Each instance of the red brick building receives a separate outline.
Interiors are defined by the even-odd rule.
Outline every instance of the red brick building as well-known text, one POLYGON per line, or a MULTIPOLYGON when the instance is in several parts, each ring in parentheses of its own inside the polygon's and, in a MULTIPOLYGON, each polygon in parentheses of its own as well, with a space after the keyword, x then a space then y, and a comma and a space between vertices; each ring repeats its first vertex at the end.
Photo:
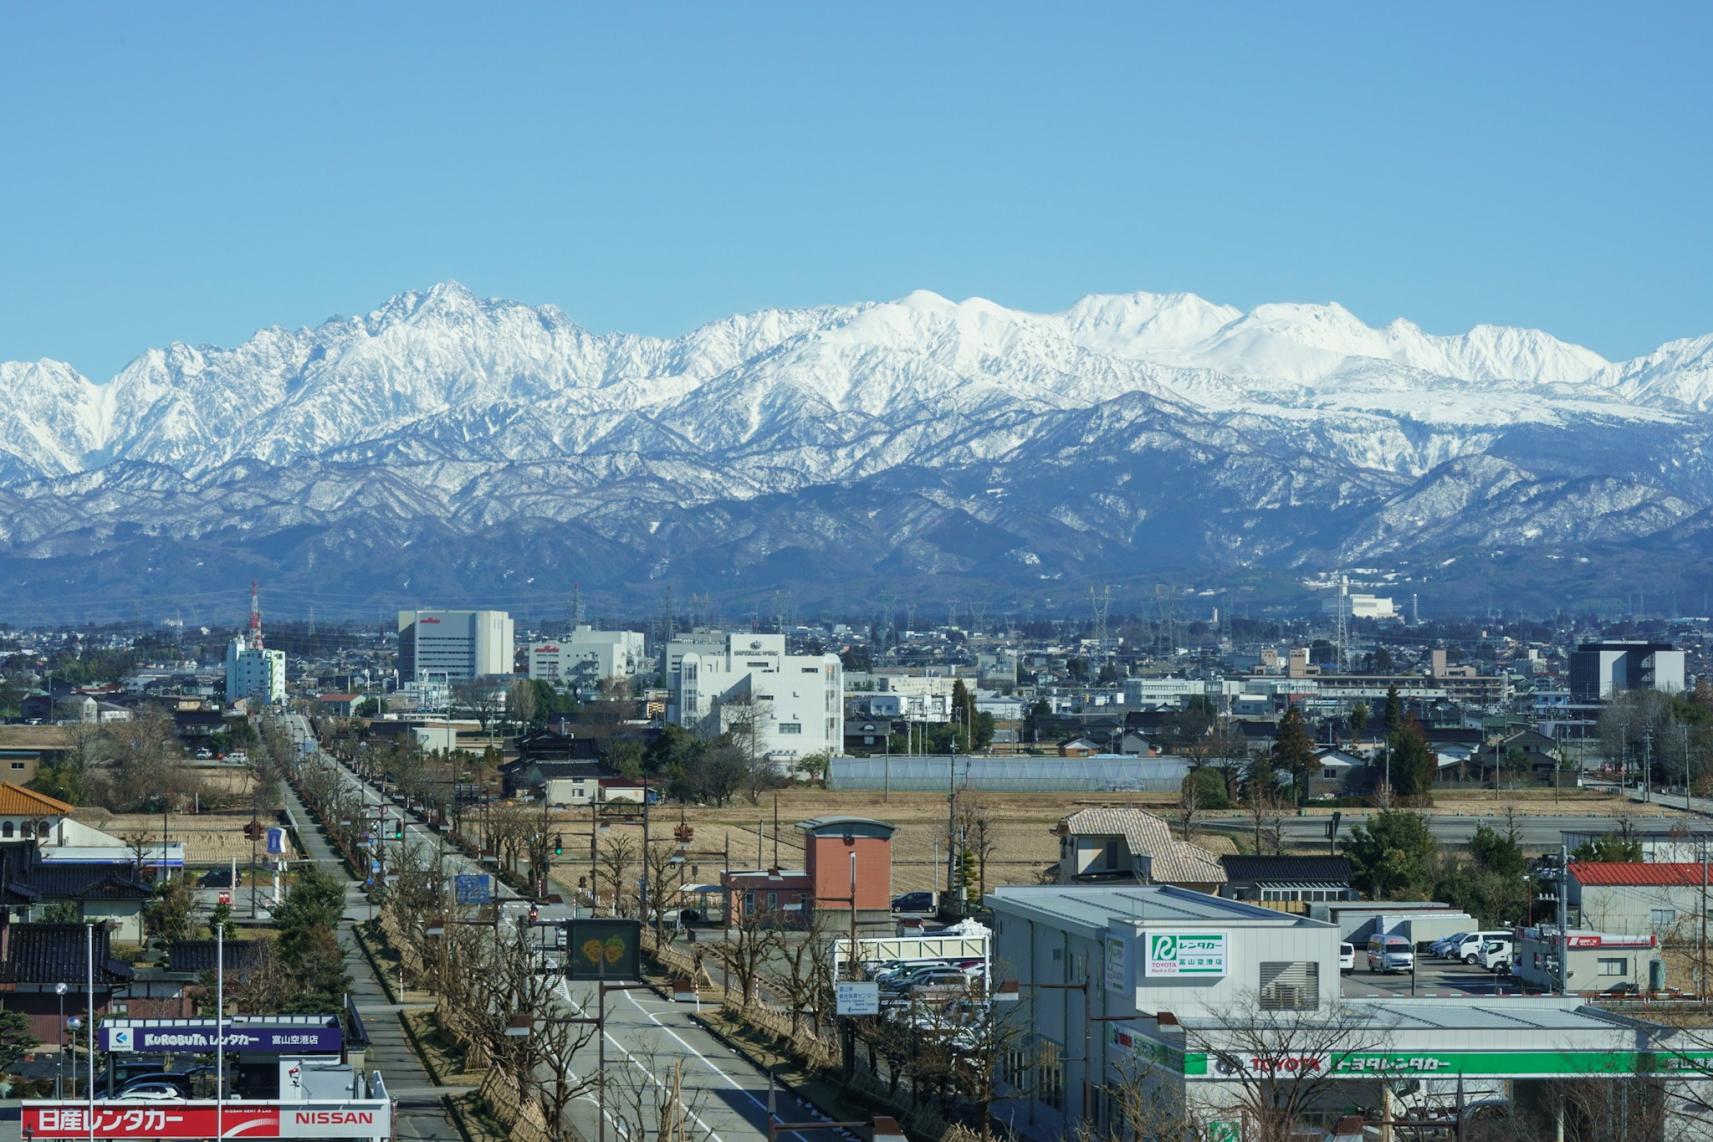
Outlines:
POLYGON ((797 826, 804 834, 804 868, 796 869, 727 870, 722 877, 722 886, 729 894, 734 921, 753 913, 778 914, 781 923, 804 928, 816 912, 830 915, 837 926, 849 925, 854 867, 857 925, 862 929, 891 928, 891 839, 896 827, 884 822, 861 817, 831 816, 799 822, 797 826))

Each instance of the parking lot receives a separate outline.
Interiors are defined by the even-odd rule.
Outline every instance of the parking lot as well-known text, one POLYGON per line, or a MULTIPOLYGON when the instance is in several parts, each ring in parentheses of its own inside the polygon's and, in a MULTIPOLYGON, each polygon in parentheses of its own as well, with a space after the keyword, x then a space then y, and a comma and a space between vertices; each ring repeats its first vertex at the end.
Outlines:
POLYGON ((1416 955, 1416 972, 1384 974, 1367 970, 1365 957, 1359 950, 1356 970, 1343 978, 1343 994, 1350 997, 1405 996, 1517 994, 1521 989, 1520 982, 1508 975, 1496 975, 1481 968, 1433 958, 1423 954, 1416 955))

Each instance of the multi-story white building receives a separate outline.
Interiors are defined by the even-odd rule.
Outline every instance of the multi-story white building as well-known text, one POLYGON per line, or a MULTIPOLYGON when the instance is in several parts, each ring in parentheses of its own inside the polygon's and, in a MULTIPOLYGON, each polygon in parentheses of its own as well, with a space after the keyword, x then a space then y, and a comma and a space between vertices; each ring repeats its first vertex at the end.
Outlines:
POLYGON ((399 641, 399 675, 401 682, 443 679, 450 681, 514 673, 515 633, 513 620, 505 611, 420 609, 399 611, 397 622, 399 641))
POLYGON ((562 685, 582 683, 593 684, 609 678, 631 678, 646 666, 645 638, 642 633, 631 631, 598 631, 581 624, 566 639, 540 641, 528 649, 528 678, 562 685))
POLYGON ((284 651, 251 647, 244 636, 235 636, 228 644, 225 659, 226 700, 231 703, 242 699, 270 704, 283 703, 285 696, 286 655, 284 651))
POLYGON ((711 733, 739 730, 754 733, 756 753, 785 764, 813 753, 842 753, 844 726, 842 665, 837 655, 788 655, 783 634, 728 634, 717 651, 709 650, 708 632, 699 632, 700 646, 678 648, 675 668, 669 676, 668 719, 683 727, 711 733))

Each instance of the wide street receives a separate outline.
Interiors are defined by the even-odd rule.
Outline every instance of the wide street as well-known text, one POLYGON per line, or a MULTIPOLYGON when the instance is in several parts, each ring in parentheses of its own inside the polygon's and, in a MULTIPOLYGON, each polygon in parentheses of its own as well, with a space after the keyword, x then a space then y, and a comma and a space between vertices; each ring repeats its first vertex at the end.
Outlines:
MULTIPOLYGON (((1678 811, 1656 816, 1616 815, 1591 813, 1515 814, 1514 821, 1520 846, 1528 851, 1540 852, 1557 849, 1564 830, 1616 832, 1625 824, 1670 828, 1675 823, 1689 824, 1690 819, 1678 811)), ((1502 804, 1494 807, 1493 813, 1483 814, 1464 804, 1454 813, 1426 811, 1430 831, 1441 843, 1468 844, 1481 824, 1503 830, 1509 826, 1502 804)), ((1292 848, 1305 848, 1327 843, 1328 814, 1321 812, 1300 816, 1286 816, 1279 821, 1285 844, 1292 848)), ((1196 829, 1226 834, 1247 835, 1255 829, 1251 818, 1198 819, 1196 829)), ((1346 809, 1343 813, 1338 836, 1347 837, 1351 828, 1365 822, 1374 810, 1346 809)), ((1693 827, 1704 827, 1705 823, 1698 817, 1693 827)))
MULTIPOLYGON (((641 989, 608 992, 606 1041, 610 1138, 620 1136, 620 1106, 656 1106, 677 1075, 694 1137, 726 1140, 768 1137, 768 1077, 692 1020, 695 1008, 641 989)), ((558 985, 565 1015, 583 1016, 595 1014, 594 986, 565 981, 558 985)), ((598 1133, 598 1116, 593 1092, 574 1101, 567 1116, 581 1135, 594 1139, 598 1133)), ((780 1121, 802 1122, 818 1116, 782 1089, 777 1100, 780 1121)), ((407 815, 401 845, 438 845, 438 834, 407 815)), ((381 793, 341 765, 342 776, 369 803, 399 809, 381 793)), ((592 1075, 597 1067, 597 1049, 593 1041, 572 1061, 577 1076, 592 1075)), ((504 914, 518 914, 526 904, 496 879, 495 890, 504 914)), ((453 873, 489 871, 460 853, 449 851, 445 860, 453 873)), ((308 721, 293 714, 287 720, 294 738, 309 738, 308 721)), ((401 1136, 429 1138, 438 1134, 414 1133, 408 1126, 413 1110, 401 1107, 401 1136)))

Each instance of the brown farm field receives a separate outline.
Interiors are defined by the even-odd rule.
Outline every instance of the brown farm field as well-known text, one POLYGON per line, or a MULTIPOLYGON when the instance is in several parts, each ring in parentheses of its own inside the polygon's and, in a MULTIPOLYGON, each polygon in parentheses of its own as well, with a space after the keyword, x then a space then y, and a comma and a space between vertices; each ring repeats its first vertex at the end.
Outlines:
MULTIPOLYGON (((948 799, 939 793, 893 793, 887 801, 871 791, 834 791, 797 787, 778 791, 777 858, 774 793, 765 793, 757 806, 740 797, 728 806, 660 806, 652 816, 651 836, 667 839, 681 819, 694 829, 686 879, 716 880, 730 842, 732 867, 801 867, 802 847, 796 822, 814 817, 846 815, 888 820, 899 828, 894 838, 894 892, 943 887, 948 799)), ((1062 817, 1088 806, 1131 806, 1146 809, 1176 823, 1174 799, 1162 795, 1078 793, 964 793, 959 801, 980 803, 993 822, 996 845, 988 863, 987 884, 1038 883, 1043 870, 1058 858, 1058 841, 1051 829, 1062 817)), ((1505 791, 1503 803, 1521 814, 1596 812, 1603 815, 1659 813, 1661 809, 1596 792, 1569 791, 1554 798, 1551 791, 1505 791)), ((556 826, 563 829, 566 852, 554 873, 569 886, 588 871, 588 813, 566 811, 556 814, 556 826)), ((1490 816, 1494 813, 1492 792, 1443 794, 1430 812, 1490 816)), ((1239 851, 1230 836, 1197 829, 1194 842, 1218 855, 1239 851)), ((1245 817, 1240 811, 1198 814, 1197 821, 1245 817)), ((640 825, 616 825, 632 834, 640 845, 640 825)), ((1308 814, 1327 814, 1332 810, 1310 808, 1308 814)))

